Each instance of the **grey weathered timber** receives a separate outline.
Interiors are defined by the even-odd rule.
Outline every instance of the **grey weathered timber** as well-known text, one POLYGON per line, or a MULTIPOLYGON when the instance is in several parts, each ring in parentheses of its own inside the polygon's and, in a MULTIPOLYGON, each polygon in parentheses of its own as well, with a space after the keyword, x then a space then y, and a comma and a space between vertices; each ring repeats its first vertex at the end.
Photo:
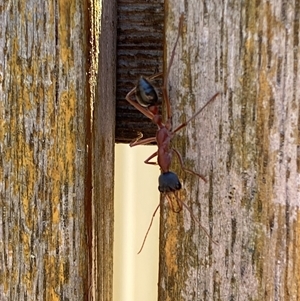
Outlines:
MULTIPOLYGON (((0 301, 24 300, 112 300, 112 270, 108 265, 112 260, 112 217, 114 114, 114 67, 98 63, 100 6, 100 2, 64 1, 3 1, 0 12, 0 217, 0 301), (99 91, 100 101, 94 97, 97 84, 108 89, 109 99, 99 91), (105 73, 109 83, 97 82, 96 77, 101 72, 105 73), (101 241, 100 237, 105 237, 105 241, 101 241), (104 131, 99 130, 99 125, 104 131)), ((109 11, 112 1, 103 1, 105 12, 102 25, 103 31, 112 29, 105 26, 105 22, 112 23, 114 11, 109 11)), ((99 59, 103 64, 104 55, 113 58, 113 52, 105 54, 103 50, 110 42, 114 50, 115 38, 114 33, 110 31, 111 39, 102 41, 102 55, 99 59)))
POLYGON ((93 300, 99 300, 108 301, 112 300, 113 268, 113 228, 114 216, 113 212, 114 208, 113 196, 114 188, 113 184, 114 180, 114 155, 115 133, 115 121, 116 71, 116 1, 107 0, 102 2, 101 13, 101 19, 99 47, 99 55, 96 96, 94 105, 93 128, 93 153, 92 157, 93 177, 92 189, 93 193, 92 216, 92 221, 91 223, 93 231, 92 242, 92 254, 93 270, 91 291, 93 291, 93 300))
POLYGON ((172 213, 165 202, 161 216, 161 230, 159 292, 159 300, 299 300, 300 252, 299 248, 300 226, 299 210, 300 194, 299 184, 300 172, 300 135, 299 54, 299 1, 204 1, 193 0, 189 1, 167 1, 165 11, 166 16, 165 71, 176 38, 179 16, 183 12, 185 16, 184 26, 168 82, 173 111, 173 125, 177 125, 191 116, 218 90, 221 94, 209 107, 175 137, 173 145, 182 153, 186 166, 206 175, 208 184, 193 176, 182 172, 176 163, 172 169, 179 173, 183 183, 181 198, 192 208, 194 213, 218 243, 214 245, 193 221, 186 210, 179 214, 172 213))
POLYGON ((86 253, 86 230, 84 209, 86 141, 85 133, 86 107, 88 100, 86 94, 86 30, 84 20, 87 11, 81 1, 42 1, 25 1, 6 1, 2 3, 0 15, 1 32, 0 43, 0 72, 1 76, 0 101, 0 147, 1 151, 0 176, 0 294, 2 301, 21 300, 84 300, 87 296, 87 281, 88 265, 86 253))

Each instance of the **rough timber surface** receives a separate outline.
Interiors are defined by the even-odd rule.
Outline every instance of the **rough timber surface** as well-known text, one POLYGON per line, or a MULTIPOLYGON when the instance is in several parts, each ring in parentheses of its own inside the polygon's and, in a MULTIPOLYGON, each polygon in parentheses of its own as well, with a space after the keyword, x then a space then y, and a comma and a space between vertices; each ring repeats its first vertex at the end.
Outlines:
POLYGON ((193 212, 219 244, 215 246, 191 219, 189 213, 184 210, 179 214, 172 213, 168 205, 162 206, 160 235, 159 300, 296 300, 300 299, 299 281, 300 267, 300 220, 299 211, 300 189, 300 158, 299 154, 300 136, 300 93, 298 88, 300 79, 299 16, 300 2, 296 0, 224 1, 165 1, 166 27, 166 41, 165 64, 168 64, 176 34, 180 14, 184 13, 185 18, 183 31, 170 74, 169 83, 173 112, 173 125, 177 125, 191 116, 217 91, 221 91, 221 96, 174 138, 173 144, 182 154, 186 165, 205 175, 208 180, 207 184, 191 175, 184 174, 175 163, 171 169, 179 175, 183 185, 180 197, 192 208, 193 212))

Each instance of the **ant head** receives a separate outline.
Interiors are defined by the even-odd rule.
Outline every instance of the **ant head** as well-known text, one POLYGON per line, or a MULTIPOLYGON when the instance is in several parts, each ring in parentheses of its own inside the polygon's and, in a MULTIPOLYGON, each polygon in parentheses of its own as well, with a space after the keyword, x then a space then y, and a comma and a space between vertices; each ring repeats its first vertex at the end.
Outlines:
POLYGON ((141 76, 138 81, 138 83, 136 87, 136 98, 139 104, 144 107, 157 106, 158 102, 158 98, 157 93, 155 89, 151 83, 145 78, 141 76))
POLYGON ((162 173, 159 177, 159 184, 158 188, 160 192, 165 193, 169 192, 173 192, 181 189, 181 184, 179 180, 177 175, 174 173, 169 171, 169 172, 162 173))

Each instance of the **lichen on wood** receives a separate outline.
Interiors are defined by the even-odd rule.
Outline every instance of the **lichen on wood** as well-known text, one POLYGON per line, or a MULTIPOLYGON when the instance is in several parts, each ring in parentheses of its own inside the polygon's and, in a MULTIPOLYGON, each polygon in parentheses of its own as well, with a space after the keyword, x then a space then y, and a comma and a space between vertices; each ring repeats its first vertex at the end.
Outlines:
POLYGON ((226 299, 257 300, 298 300, 300 296, 298 279, 299 269, 299 174, 299 93, 296 88, 299 81, 299 1, 234 1, 229 3, 192 1, 184 2, 166 1, 166 35, 165 64, 168 64, 177 31, 178 20, 181 13, 185 15, 184 28, 169 79, 170 95, 173 111, 173 125, 184 121, 203 105, 210 96, 219 90, 222 94, 192 123, 174 138, 174 146, 180 150, 196 170, 206 175, 208 184, 183 173, 174 163, 173 168, 183 180, 182 199, 186 201, 203 225, 207 227, 219 245, 212 245, 186 211, 176 216, 166 207, 162 211, 161 230, 159 300, 222 300, 226 299))
POLYGON ((85 135, 87 110, 86 83, 86 29, 83 22, 85 9, 84 5, 77 1, 31 1, 21 2, 7 1, 2 4, 0 15, 1 25, 0 50, 0 72, 1 76, 0 99, 0 147, 1 151, 0 168, 0 192, 1 196, 0 217, 1 222, 0 233, 0 290, 1 300, 83 300, 87 295, 87 266, 85 212, 85 197, 86 139, 85 135))

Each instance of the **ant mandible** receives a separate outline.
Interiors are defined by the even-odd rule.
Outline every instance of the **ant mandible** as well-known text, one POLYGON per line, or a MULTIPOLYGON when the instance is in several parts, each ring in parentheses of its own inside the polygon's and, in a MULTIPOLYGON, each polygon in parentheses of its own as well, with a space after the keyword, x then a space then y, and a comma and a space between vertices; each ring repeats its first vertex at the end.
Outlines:
MULTIPOLYGON (((218 92, 210 98, 204 106, 185 122, 181 124, 172 130, 171 120, 172 116, 170 101, 169 101, 167 89, 167 83, 170 69, 174 59, 175 52, 183 25, 184 16, 182 13, 179 22, 177 37, 173 48, 169 65, 163 79, 162 95, 166 106, 167 121, 163 124, 162 117, 159 113, 158 106, 158 96, 156 91, 150 81, 162 76, 162 73, 158 73, 147 79, 141 76, 136 87, 133 88, 126 96, 126 100, 159 127, 155 137, 143 139, 141 133, 133 142, 129 143, 131 147, 139 145, 143 145, 156 142, 159 149, 143 162, 147 164, 159 165, 161 170, 161 174, 159 177, 159 191, 166 196, 172 210, 177 213, 181 211, 183 206, 189 211, 193 219, 203 230, 213 243, 217 244, 211 237, 208 232, 195 217, 189 207, 176 195, 176 191, 181 190, 181 184, 177 175, 169 170, 170 168, 172 158, 172 154, 175 153, 179 160, 182 169, 187 172, 195 175, 202 179, 205 182, 207 182, 204 176, 192 170, 185 168, 181 154, 174 148, 170 146, 170 143, 176 132, 177 132, 184 127, 197 116, 202 112, 204 108, 214 100, 219 94, 218 92), (170 196, 172 192, 176 199, 180 211, 175 211, 170 196), (149 161, 157 156, 157 163, 149 161), (135 94, 136 101, 131 98, 133 94, 135 94)), ((142 251, 145 242, 153 221, 155 215, 160 205, 159 203, 154 212, 143 242, 138 254, 142 251)))

